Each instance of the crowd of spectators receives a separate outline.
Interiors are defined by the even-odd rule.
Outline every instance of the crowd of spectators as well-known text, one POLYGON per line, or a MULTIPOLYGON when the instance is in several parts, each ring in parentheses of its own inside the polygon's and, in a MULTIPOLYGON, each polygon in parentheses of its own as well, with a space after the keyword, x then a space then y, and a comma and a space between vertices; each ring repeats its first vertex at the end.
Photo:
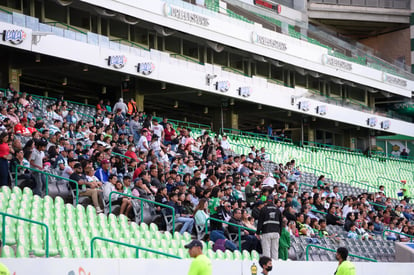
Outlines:
MULTIPOLYGON (((174 208, 180 233, 188 232, 196 237, 202 231, 209 216, 209 239, 215 242, 216 249, 237 249, 238 224, 241 228, 243 250, 262 252, 263 228, 266 224, 264 210, 274 206, 281 214, 281 223, 276 231, 280 240, 278 257, 286 260, 291 238, 302 236, 317 244, 319 238, 356 238, 365 240, 380 239, 385 229, 393 230, 384 232, 387 240, 409 241, 408 235, 414 235, 413 208, 405 199, 397 203, 386 196, 383 187, 375 193, 364 193, 357 196, 342 196, 338 191, 338 187, 330 184, 322 175, 310 192, 300 192, 299 187, 302 172, 294 159, 282 165, 277 163, 271 171, 264 170, 264 163, 269 161, 269 156, 264 147, 257 151, 254 146, 247 155, 235 155, 226 137, 214 136, 206 130, 199 136, 191 134, 191 128, 171 124, 166 117, 160 120, 138 111, 133 98, 125 104, 121 98, 112 108, 101 100, 96 107, 95 123, 82 120, 74 111, 67 108, 67 102, 61 98, 45 108, 41 117, 34 117, 34 109, 39 107, 31 96, 15 92, 11 98, 3 97, 0 107, 0 185, 10 185, 17 175, 20 186, 28 186, 39 196, 45 196, 45 177, 43 171, 58 175, 69 180, 65 183, 73 191, 78 184, 80 197, 89 197, 98 214, 102 212, 111 199, 113 205, 119 205, 119 213, 134 218, 134 196, 164 204, 174 208), (328 225, 343 227, 347 232, 346 237, 327 230, 328 225), (14 173, 17 165, 31 167, 31 171, 20 167, 16 176, 14 173), (225 221, 229 225, 218 222, 214 219, 225 221)), ((164 211, 158 206, 151 206, 157 215, 166 216, 173 214, 169 208, 164 211)), ((167 228, 166 220, 161 218, 158 222, 161 228, 167 228)))

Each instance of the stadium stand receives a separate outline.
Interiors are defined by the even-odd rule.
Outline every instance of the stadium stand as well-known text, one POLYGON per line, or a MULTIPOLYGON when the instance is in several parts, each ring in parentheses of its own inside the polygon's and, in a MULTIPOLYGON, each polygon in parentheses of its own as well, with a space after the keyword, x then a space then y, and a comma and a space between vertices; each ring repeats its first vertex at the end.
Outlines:
MULTIPOLYGON (((25 135, 15 132, 15 126, 5 123, 4 130, 13 140, 9 153, 13 156, 10 172, 10 187, 2 186, 0 194, 0 212, 44 224, 48 229, 49 237, 45 237, 45 230, 38 225, 7 217, 2 221, 2 235, 6 244, 2 257, 44 257, 48 246, 48 257, 82 258, 91 256, 91 241, 94 236, 151 249, 183 258, 188 257, 182 246, 192 238, 202 237, 205 226, 198 224, 191 234, 178 232, 182 224, 170 225, 171 220, 162 218, 164 212, 152 205, 151 200, 174 208, 182 214, 192 218, 194 208, 202 198, 209 199, 210 212, 210 227, 216 217, 227 224, 232 213, 224 208, 215 209, 211 206, 218 194, 224 204, 234 208, 246 208, 248 216, 253 216, 256 209, 269 193, 282 203, 281 208, 293 206, 293 217, 286 213, 286 218, 293 219, 299 232, 291 231, 291 245, 290 258, 297 260, 334 261, 333 253, 324 249, 335 249, 340 246, 347 246, 352 254, 360 257, 353 260, 363 260, 394 261, 394 240, 406 241, 412 237, 412 206, 403 199, 397 200, 396 193, 401 186, 394 184, 395 180, 383 177, 384 181, 379 180, 382 175, 394 176, 398 181, 403 179, 398 169, 403 167, 409 172, 413 165, 412 161, 393 159, 370 158, 358 152, 349 152, 339 148, 324 148, 306 145, 300 146, 293 145, 288 138, 273 139, 264 135, 238 131, 227 133, 228 141, 205 129, 189 127, 192 123, 176 121, 172 124, 177 129, 178 143, 174 145, 175 135, 160 128, 156 118, 136 115, 142 136, 136 141, 132 139, 119 140, 123 123, 117 124, 121 118, 129 124, 128 132, 135 127, 131 119, 121 116, 105 121, 105 115, 89 106, 48 98, 36 97, 33 104, 57 107, 52 116, 55 122, 65 105, 92 118, 91 122, 78 120, 77 124, 83 126, 71 136, 71 128, 68 122, 47 139, 45 135, 47 128, 41 123, 32 135, 36 146, 43 142, 63 149, 55 156, 51 150, 47 150, 47 159, 43 163, 44 171, 29 166, 31 147, 20 160, 18 154, 30 139, 24 139, 25 135), (78 179, 67 175, 72 173, 71 158, 86 170, 93 167, 104 173, 114 173, 120 180, 108 189, 113 193, 107 194, 107 186, 113 184, 98 173, 84 180, 103 183, 103 200, 108 208, 105 196, 114 203, 114 207, 101 213, 91 205, 84 206, 78 203, 76 192, 63 195, 59 192, 70 181, 78 181, 80 192, 84 192, 78 179), (355 222, 359 230, 355 239, 343 226, 328 224, 324 230, 317 226, 309 227, 311 219, 329 219, 328 207, 337 207, 334 214, 339 220, 343 219, 345 200, 352 200, 351 210, 346 210, 360 216, 355 222), (132 213, 127 216, 117 213, 115 202, 121 203, 129 198, 135 201, 133 214, 147 216, 149 211, 156 214, 148 219, 134 219, 132 213), (46 174, 48 192, 43 191, 41 196, 32 194, 37 183, 33 172, 46 174), (161 132, 166 147, 162 149, 155 135, 147 148, 147 138, 142 139, 148 130, 153 134, 161 132), (245 206, 248 186, 254 177, 256 182, 251 207, 245 206), (168 196, 173 192, 178 192, 181 203, 176 205, 168 201, 168 196), (128 177, 133 178, 137 193, 124 181, 128 177), (337 200, 331 191, 335 185, 339 190, 337 200), (110 159, 111 169, 105 170, 105 159, 110 159), (138 150, 126 150, 128 141, 138 150), (320 186, 311 199, 308 195, 314 192, 313 186, 320 186), (15 146, 14 140, 22 140, 21 148, 15 146), (319 183, 321 173, 326 175, 327 179, 319 183), (295 220, 305 212, 305 221, 295 220), (116 190, 125 196, 112 197, 116 190), (273 179, 277 185, 268 185, 268 179, 273 179), (367 229, 375 224, 379 231, 367 229), (379 185, 385 186, 384 193, 380 192, 379 185), (322 207, 317 203, 318 197, 322 199, 322 207), (198 185, 199 179, 203 177, 203 185, 198 185), (139 199, 148 203, 139 205, 139 199), (373 222, 376 215, 381 221, 373 222), (69 140, 68 144, 58 142, 69 140), (171 150, 171 144, 178 149, 171 150), (306 206, 312 211, 306 213, 306 206), (146 154, 147 159, 139 159, 146 154), (95 136, 95 141, 88 138, 95 136), (79 136, 83 133, 93 134, 79 136)), ((229 234, 226 241, 233 242, 233 249, 213 249, 214 242, 205 238, 205 253, 213 259, 257 259, 260 254, 256 251, 237 250, 238 236, 229 234)), ((97 240, 94 248, 98 258, 122 258, 135 257, 135 249, 97 240)), ((23 111, 24 94, 8 91, 8 110, 15 106, 23 111)), ((167 256, 144 251, 142 255, 147 258, 163 258, 167 256)), ((48 113, 37 110, 30 121, 34 121, 36 116, 47 119, 48 113)), ((255 222, 249 223, 247 216, 242 225, 247 229, 255 228, 255 222)), ((412 181, 408 180, 406 184, 412 188, 412 181)), ((97 104, 97 110, 106 108, 97 104)), ((209 214, 205 212, 204 222, 209 214)))

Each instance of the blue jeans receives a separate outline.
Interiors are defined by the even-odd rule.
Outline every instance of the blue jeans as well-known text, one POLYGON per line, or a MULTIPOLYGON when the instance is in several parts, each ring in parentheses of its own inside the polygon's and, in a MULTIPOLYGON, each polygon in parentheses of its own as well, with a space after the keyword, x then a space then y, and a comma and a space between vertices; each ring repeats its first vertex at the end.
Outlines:
POLYGON ((44 183, 44 178, 43 174, 42 174, 38 172, 33 172, 33 175, 35 182, 36 185, 33 192, 36 195, 38 195, 42 197, 43 195, 42 193, 45 188, 44 183))
POLYGON ((184 234, 184 232, 187 232, 191 234, 193 229, 194 224, 194 220, 193 218, 183 217, 178 217, 177 219, 176 217, 176 222, 183 223, 183 225, 180 231, 180 234, 184 234))
POLYGON ((210 234, 210 240, 214 242, 215 242, 219 239, 223 239, 226 240, 225 245, 226 249, 228 249, 232 251, 234 251, 238 249, 236 245, 225 237, 224 232, 219 230, 212 230, 210 234))

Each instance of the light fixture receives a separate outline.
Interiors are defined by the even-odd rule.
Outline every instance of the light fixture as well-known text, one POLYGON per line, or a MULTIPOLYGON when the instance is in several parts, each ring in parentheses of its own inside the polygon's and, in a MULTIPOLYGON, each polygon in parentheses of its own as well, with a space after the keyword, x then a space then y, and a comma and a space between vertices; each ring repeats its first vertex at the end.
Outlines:
POLYGON ((260 118, 260 125, 264 125, 265 123, 265 121, 263 117, 261 120, 260 118))
POLYGON ((339 126, 339 122, 337 121, 335 121, 335 127, 338 127, 339 126))
POLYGON ((203 113, 206 114, 208 113, 208 107, 204 107, 203 113))
POLYGON ((287 114, 288 117, 291 117, 292 114, 291 111, 288 111, 287 114))
POLYGON ((166 89, 166 83, 165 82, 161 82, 161 89, 164 90, 166 89))
POLYGON ((130 82, 130 76, 128 75, 126 75, 124 79, 124 81, 128 82, 129 80, 130 82))
POLYGON ((316 121, 316 117, 312 117, 312 121, 315 122, 316 121))
POLYGON ((107 90, 106 92, 106 86, 103 86, 102 89, 102 94, 106 94, 107 90))
POLYGON ((231 98, 229 104, 230 105, 232 106, 235 105, 235 102, 233 98, 231 98))
POLYGON ((88 65, 84 65, 83 67, 83 71, 86 72, 88 71, 88 65))
POLYGON ((40 54, 36 54, 35 57, 35 62, 37 63, 41 62, 41 58, 40 54))
POLYGON ((175 101, 174 102, 173 108, 178 108, 178 104, 179 104, 177 100, 175 101))
POLYGON ((67 77, 64 77, 62 83, 63 86, 66 86, 67 84, 67 77))
POLYGON ((197 96, 202 96, 202 92, 200 91, 198 91, 197 96))
POLYGON ((257 110, 262 110, 262 105, 260 104, 258 104, 257 108, 259 109, 257 110))

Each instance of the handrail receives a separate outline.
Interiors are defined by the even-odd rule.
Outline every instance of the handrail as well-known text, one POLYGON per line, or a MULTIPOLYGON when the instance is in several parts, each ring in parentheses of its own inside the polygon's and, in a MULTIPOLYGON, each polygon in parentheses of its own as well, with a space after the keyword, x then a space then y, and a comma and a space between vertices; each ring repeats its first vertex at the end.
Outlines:
POLYGON ((353 166, 354 170, 354 179, 357 179, 357 166, 355 164, 349 163, 345 161, 340 160, 330 157, 326 157, 325 160, 325 167, 328 167, 328 160, 333 161, 339 162, 339 163, 347 165, 353 166))
POLYGON ((403 161, 407 162, 412 163, 414 162, 414 157, 407 156, 407 157, 398 156, 394 156, 394 155, 379 151, 374 151, 376 152, 371 151, 374 156, 383 157, 389 160, 403 161))
POLYGON ((302 165, 300 165, 301 169, 302 167, 313 171, 315 175, 317 171, 318 172, 325 174, 326 176, 330 176, 330 179, 333 180, 333 175, 330 173, 326 171, 319 169, 308 166, 302 165))
POLYGON ((66 102, 78 105, 81 105, 89 107, 95 109, 96 107, 96 106, 84 103, 78 102, 67 100, 65 100, 66 102))
POLYGON ((190 61, 197 64, 202 65, 204 65, 204 63, 197 60, 193 58, 186 56, 182 54, 176 53, 172 53, 174 54, 170 54, 171 57, 179 59, 177 57, 177 56, 182 58, 186 60, 186 61, 190 61))
POLYGON ((208 234, 208 221, 211 220, 229 225, 234 226, 236 226, 238 229, 238 238, 239 250, 242 251, 241 244, 241 229, 247 230, 249 231, 256 232, 256 230, 249 228, 236 224, 232 223, 222 220, 210 217, 209 216, 206 220, 205 225, 205 233, 208 234))
MULTIPOLYGON (((356 180, 352 180, 351 179, 350 184, 356 183, 354 184, 359 185, 367 186, 367 189, 368 193, 370 190, 368 189, 372 188, 374 191, 375 193, 376 189, 376 188, 366 183, 361 182, 356 180)), ((359 186, 358 188, 360 188, 359 186)))
POLYGON ((303 146, 307 146, 319 148, 324 149, 330 148, 328 149, 336 150, 341 152, 350 153, 357 153, 361 154, 362 153, 360 149, 347 147, 334 145, 325 144, 312 141, 302 141, 301 144, 303 146))
POLYGON ((144 219, 143 202, 151 203, 159 206, 171 209, 172 213, 172 232, 174 235, 175 229, 175 208, 169 205, 164 204, 149 200, 131 195, 126 194, 115 191, 111 191, 109 195, 109 213, 113 212, 112 211, 112 194, 116 194, 131 198, 140 200, 141 208, 141 221, 142 223, 144 219))
MULTIPOLYGON (((313 247, 325 250, 332 252, 336 252, 336 250, 325 247, 312 244, 308 244, 306 247, 306 261, 309 261, 309 247, 313 247)), ((361 259, 368 261, 375 262, 377 262, 377 260, 370 258, 365 257, 353 254, 348 254, 349 256, 361 259)))
POLYGON ((102 237, 101 237, 96 236, 91 239, 90 243, 91 251, 91 258, 94 258, 94 241, 99 240, 111 243, 137 249, 136 250, 135 258, 139 258, 139 250, 141 250, 161 255, 178 259, 182 259, 181 257, 167 253, 147 248, 118 241, 102 237))
MULTIPOLYGON (((329 213, 327 212, 320 211, 316 209, 312 209, 309 211, 321 214, 326 215, 329 213)), ((339 215, 333 215, 343 220, 345 220, 345 217, 337 216, 339 215)))
POLYGON ((7 216, 8 217, 20 220, 27 222, 32 223, 45 227, 46 231, 45 246, 45 255, 47 259, 49 256, 49 230, 48 225, 47 225, 44 223, 29 219, 10 214, 4 212, 0 212, 0 215, 2 215, 2 243, 5 244, 6 236, 6 229, 5 231, 6 224, 5 220, 7 216))
POLYGON ((96 119, 92 116, 82 113, 78 111, 77 114, 90 118, 93 120, 93 124, 96 125, 96 119))
POLYGON ((412 173, 413 177, 413 181, 414 179, 414 171, 410 170, 405 168, 399 167, 398 171, 401 172, 401 170, 404 171, 408 171, 406 172, 412 173))
MULTIPOLYGON (((21 165, 16 165, 15 170, 15 186, 17 186, 18 177, 18 168, 22 168, 36 172, 43 174, 47 176, 55 177, 55 178, 63 180, 70 182, 75 183, 76 187, 76 205, 78 204, 79 200, 79 186, 78 182, 68 178, 66 178, 48 173, 34 168, 28 167, 21 165)), ((45 181, 46 187, 46 195, 48 195, 48 177, 46 177, 46 183, 45 181)))
POLYGON ((272 136, 266 135, 268 134, 255 133, 247 131, 239 130, 240 129, 226 128, 220 128, 219 132, 222 133, 226 133, 229 135, 246 136, 253 137, 264 140, 264 141, 269 142, 285 142, 292 143, 292 139, 284 137, 272 136), (274 140, 270 138, 272 138, 277 138, 274 140), (237 133, 232 133, 235 132, 237 133))
POLYGON ((315 185, 308 184, 301 182, 303 183, 299 183, 298 192, 301 193, 301 189, 302 185, 306 185, 305 186, 313 188, 314 186, 315 185))
POLYGON ((384 229, 382 236, 384 240, 385 236, 385 232, 391 232, 399 235, 403 235, 409 237, 411 242, 413 241, 414 237, 414 235, 410 235, 405 233, 399 232, 392 230, 388 229, 384 229))
POLYGON ((121 38, 117 39, 113 39, 109 41, 116 42, 124 42, 131 45, 131 46, 135 46, 144 50, 149 51, 150 51, 150 49, 135 42, 126 40, 121 38))
POLYGON ((12 14, 12 12, 3 8, 0 8, 0 11, 2 11, 8 14, 12 14))
POLYGON ((65 23, 60 22, 56 21, 51 21, 53 22, 43 22, 46 24, 52 24, 56 27, 57 23, 58 24, 65 26, 67 29, 68 30, 73 30, 75 31, 86 35, 87 33, 79 29, 65 23))
MULTIPOLYGON (((196 123, 187 121, 183 121, 175 119, 172 119, 168 118, 168 122, 173 123, 171 124, 176 124, 176 126, 183 125, 187 125, 187 127, 196 128, 200 129, 205 128, 209 129, 211 132, 211 126, 206 124, 196 123), (191 126, 192 125, 194 126, 191 126)), ((154 116, 153 118, 157 119, 162 120, 162 119, 163 118, 154 116)))
POLYGON ((383 208, 384 210, 388 207, 387 206, 372 202, 368 201, 369 204, 383 208))
POLYGON ((382 176, 378 176, 376 180, 378 187, 380 186, 379 179, 383 179, 387 180, 391 182, 397 183, 401 185, 401 182, 393 179, 387 178, 382 176))
POLYGON ((230 67, 226 66, 222 66, 223 71, 224 70, 227 70, 234 73, 247 77, 251 78, 253 76, 250 76, 246 74, 245 73, 240 71, 237 69, 230 67))
POLYGON ((122 154, 114 152, 111 152, 111 154, 117 156, 131 160, 132 160, 132 158, 122 154))

